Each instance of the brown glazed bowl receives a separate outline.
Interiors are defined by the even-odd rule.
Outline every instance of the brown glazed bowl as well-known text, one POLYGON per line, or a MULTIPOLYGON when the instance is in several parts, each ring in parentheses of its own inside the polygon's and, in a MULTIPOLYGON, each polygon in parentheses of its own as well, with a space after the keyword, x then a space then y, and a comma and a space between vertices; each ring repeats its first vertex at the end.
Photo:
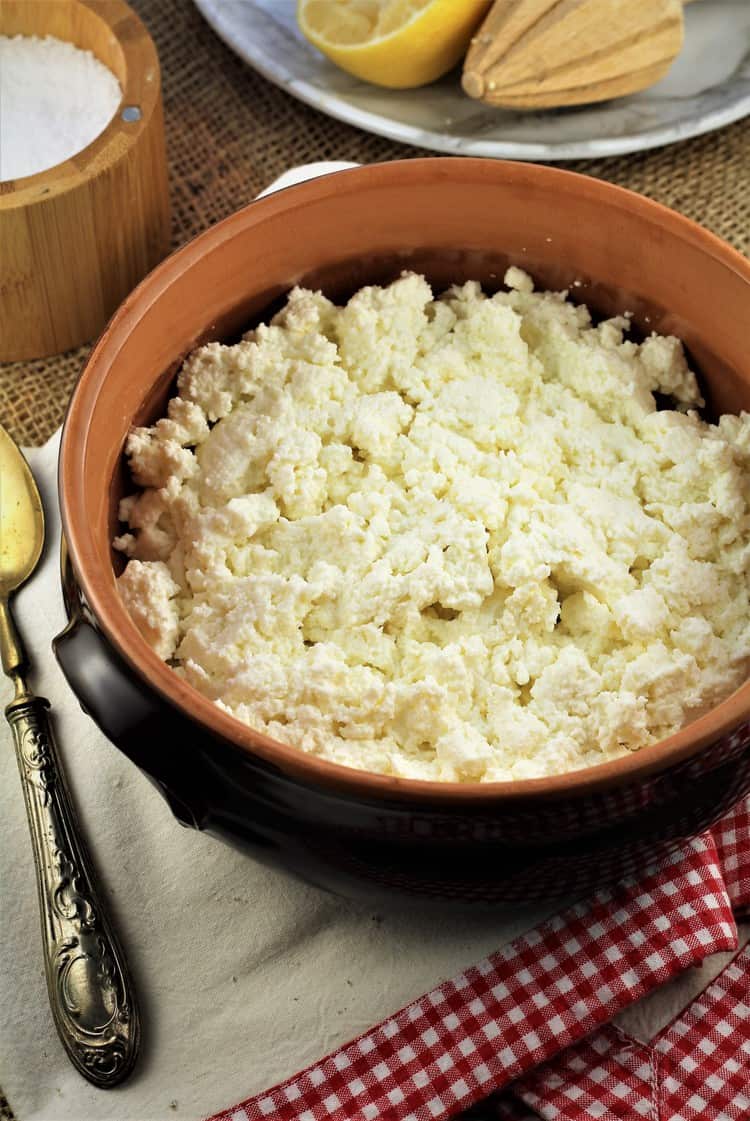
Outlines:
POLYGON ((56 644, 57 657, 80 701, 109 738, 157 782, 180 821, 242 843, 259 857, 281 861, 320 885, 371 899, 380 891, 460 900, 514 901, 589 889, 628 872, 710 825, 750 788, 750 683, 674 737, 609 764, 552 778, 497 784, 429 783, 368 774, 315 759, 241 724, 194 691, 149 649, 127 616, 116 589, 117 560, 111 548, 119 497, 129 490, 122 449, 130 426, 161 416, 181 360, 193 347, 209 339, 229 339, 266 316, 292 285, 305 282, 341 300, 366 283, 391 281, 404 268, 422 271, 438 289, 471 278, 497 289, 510 262, 530 270, 540 287, 567 288, 599 314, 632 311, 637 328, 675 334, 684 340, 714 413, 750 409, 750 262, 699 226, 655 203, 606 183, 555 169, 477 159, 432 158, 364 167, 318 178, 254 202, 201 235, 154 270, 122 305, 95 348, 72 397, 62 440, 60 471, 61 512, 71 561, 64 584, 71 623, 56 644))

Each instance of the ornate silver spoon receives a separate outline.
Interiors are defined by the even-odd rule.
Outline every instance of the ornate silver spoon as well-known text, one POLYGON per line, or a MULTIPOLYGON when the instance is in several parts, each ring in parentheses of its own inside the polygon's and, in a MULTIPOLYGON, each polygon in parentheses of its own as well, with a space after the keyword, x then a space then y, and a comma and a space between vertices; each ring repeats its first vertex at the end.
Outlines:
POLYGON ((48 717, 49 701, 33 694, 28 685, 29 664, 9 609, 9 598, 33 574, 42 552, 45 530, 43 507, 33 476, 18 447, 0 425, 0 652, 3 670, 13 683, 16 695, 4 711, 13 733, 36 866, 47 988, 56 1028, 71 1060, 80 1073, 97 1087, 112 1088, 131 1072, 138 1052, 140 1033, 139 1014, 126 962, 108 919, 80 833, 48 717))

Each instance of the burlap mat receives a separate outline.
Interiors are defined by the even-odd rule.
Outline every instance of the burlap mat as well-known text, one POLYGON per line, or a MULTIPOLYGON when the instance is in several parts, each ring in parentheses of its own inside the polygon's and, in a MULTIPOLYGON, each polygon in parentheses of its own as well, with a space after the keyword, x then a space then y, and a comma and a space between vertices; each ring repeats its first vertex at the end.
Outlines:
MULTIPOLYGON (((177 246, 248 201, 289 166, 322 159, 343 159, 364 162, 423 155, 416 149, 370 135, 326 117, 291 98, 243 65, 214 35, 189 0, 131 0, 156 40, 162 66, 173 211, 173 246, 177 246)), ((698 220, 743 251, 750 252, 750 118, 725 129, 685 143, 639 155, 596 161, 580 161, 567 166, 636 189, 698 220)), ((0 365, 0 419, 18 439, 27 444, 42 443, 61 422, 70 393, 89 348, 82 348, 58 357, 36 362, 0 365)))
MULTIPOLYGON (((366 162, 422 155, 421 151, 367 134, 328 118, 294 100, 243 65, 211 32, 189 0, 130 0, 153 34, 161 58, 173 212, 173 244, 174 248, 245 203, 290 166, 326 158, 366 162)), ((662 150, 608 160, 580 161, 566 166, 638 190, 696 219, 746 253, 750 253, 750 118, 720 131, 662 150)), ((17 439, 26 444, 42 444, 63 420, 66 402, 88 352, 87 346, 55 358, 35 362, 0 365, 0 419, 17 439)), ((0 1121, 11 1117, 0 1091, 0 1121)))

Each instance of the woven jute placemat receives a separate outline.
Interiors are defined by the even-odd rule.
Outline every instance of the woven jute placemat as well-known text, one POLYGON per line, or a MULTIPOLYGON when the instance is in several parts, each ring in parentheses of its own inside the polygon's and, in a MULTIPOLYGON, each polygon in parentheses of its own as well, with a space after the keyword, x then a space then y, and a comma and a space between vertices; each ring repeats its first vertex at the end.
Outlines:
MULTIPOLYGON (((173 217, 174 248, 254 198, 261 189, 291 166, 317 160, 336 159, 369 162, 425 155, 420 150, 375 137, 328 118, 288 96, 249 69, 219 41, 189 0, 130 0, 151 31, 161 58, 173 217)), ((673 207, 710 228, 745 253, 750 253, 750 118, 724 129, 671 147, 615 159, 570 163, 567 167, 629 187, 673 207)), ((67 401, 90 348, 83 348, 41 361, 0 365, 0 420, 20 442, 40 445, 63 420, 67 401)), ((13 1116, 0 1090, 0 1121, 12 1121, 13 1116)))
MULTIPOLYGON (((265 186, 292 165, 329 158, 367 162, 424 155, 420 150, 370 135, 326 117, 291 98, 245 66, 215 36, 189 0, 131 0, 156 40, 162 67, 173 214, 173 244, 175 248, 253 198, 265 186)), ((646 153, 607 160, 581 161, 566 166, 638 190, 696 219, 746 253, 750 252, 750 118, 730 127, 687 142, 646 153)), ((89 350, 85 347, 58 357, 32 362, 0 365, 0 417, 15 437, 27 444, 42 443, 62 421, 67 400, 89 350)))

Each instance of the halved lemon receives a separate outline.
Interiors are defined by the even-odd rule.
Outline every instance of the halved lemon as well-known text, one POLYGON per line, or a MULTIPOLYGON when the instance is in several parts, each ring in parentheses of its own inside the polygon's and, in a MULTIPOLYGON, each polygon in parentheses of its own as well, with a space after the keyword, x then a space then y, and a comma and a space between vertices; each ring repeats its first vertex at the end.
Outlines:
POLYGON ((432 82, 453 68, 465 54, 472 36, 489 7, 492 0, 298 0, 298 23, 304 36, 334 63, 351 74, 378 85, 393 88, 412 88, 432 82))

